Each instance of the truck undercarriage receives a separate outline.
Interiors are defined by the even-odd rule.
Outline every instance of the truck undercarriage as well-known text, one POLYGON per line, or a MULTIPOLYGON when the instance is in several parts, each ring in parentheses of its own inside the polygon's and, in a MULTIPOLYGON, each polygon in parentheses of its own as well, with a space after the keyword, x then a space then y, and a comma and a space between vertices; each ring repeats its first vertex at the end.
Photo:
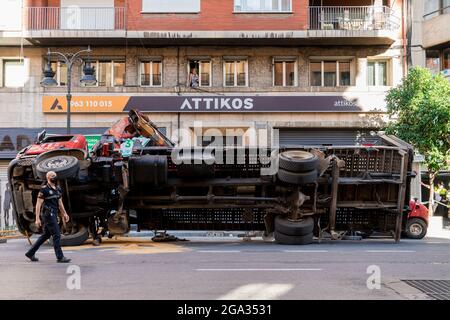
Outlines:
POLYGON ((130 231, 130 225, 136 223, 138 230, 231 230, 264 231, 266 235, 274 233, 275 241, 286 244, 308 244, 314 236, 320 237, 326 230, 336 239, 338 231, 357 232, 367 235, 374 231, 392 232, 397 242, 407 228, 410 179, 413 154, 411 146, 392 136, 380 135, 379 144, 367 146, 333 146, 321 147, 289 146, 273 150, 242 147, 183 148, 175 146, 142 114, 133 110, 128 117, 120 121, 105 133, 91 152, 77 149, 56 149, 34 156, 19 155, 9 166, 9 181, 12 187, 14 208, 20 232, 28 235, 41 232, 34 224, 35 217, 34 206, 46 170, 57 171, 64 194, 64 201, 71 218, 69 223, 61 225, 64 235, 61 242, 66 245, 79 245, 90 236, 98 242, 101 236, 121 235, 130 231), (120 151, 120 145, 126 139, 146 137, 150 142, 145 144, 135 143, 131 154, 124 156, 120 151))

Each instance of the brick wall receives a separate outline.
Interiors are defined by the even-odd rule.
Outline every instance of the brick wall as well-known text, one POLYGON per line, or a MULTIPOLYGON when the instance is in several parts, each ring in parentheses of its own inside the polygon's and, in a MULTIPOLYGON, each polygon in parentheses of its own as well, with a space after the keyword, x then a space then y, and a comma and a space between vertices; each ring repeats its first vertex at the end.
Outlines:
MULTIPOLYGON (((307 14, 308 0, 296 0, 292 1, 292 13, 260 14, 251 14, 233 13, 234 7, 234 0, 201 0, 201 12, 197 14, 141 14, 142 5, 142 1, 138 0, 130 1, 125 1, 127 8, 127 14, 128 30, 200 30, 204 31, 213 30, 299 30, 306 29, 307 25, 307 14)), ((117 4, 125 0, 116 0, 117 4)))

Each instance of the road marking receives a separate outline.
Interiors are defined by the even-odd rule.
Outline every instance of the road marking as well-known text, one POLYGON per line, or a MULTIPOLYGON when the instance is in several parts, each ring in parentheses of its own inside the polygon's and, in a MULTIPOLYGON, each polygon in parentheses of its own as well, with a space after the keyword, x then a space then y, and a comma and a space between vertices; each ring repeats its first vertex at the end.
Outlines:
POLYGON ((283 250, 283 252, 290 253, 325 253, 329 251, 327 250, 283 250))
POLYGON ((199 250, 195 252, 204 253, 238 253, 242 251, 239 250, 199 250))
POLYGON ((232 290, 224 295, 220 296, 217 300, 271 300, 276 299, 285 294, 289 291, 294 287, 292 284, 278 284, 258 283, 253 284, 244 285, 232 290))
MULTIPOLYGON (((46 254, 54 254, 54 251, 52 250, 48 250, 50 251, 43 251, 37 253, 46 254)), ((74 253, 74 251, 64 251, 64 253, 74 253)))
POLYGON ((431 244, 442 244, 447 242, 433 241, 429 241, 424 243, 431 244))
POLYGON ((366 252, 373 253, 413 253, 417 251, 409 250, 366 250, 366 252))
POLYGON ((197 271, 233 271, 231 272, 238 271, 322 271, 322 269, 318 268, 245 268, 227 269, 221 268, 213 269, 209 269, 202 268, 198 269, 194 269, 197 271))

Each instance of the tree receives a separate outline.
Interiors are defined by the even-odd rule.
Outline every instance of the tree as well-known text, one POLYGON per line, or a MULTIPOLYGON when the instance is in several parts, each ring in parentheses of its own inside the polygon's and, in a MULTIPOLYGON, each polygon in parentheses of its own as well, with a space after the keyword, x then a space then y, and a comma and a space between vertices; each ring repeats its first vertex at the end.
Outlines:
POLYGON ((424 162, 428 170, 430 185, 429 212, 433 215, 434 193, 434 180, 437 173, 447 167, 450 159, 450 84, 441 74, 433 75, 428 69, 416 67, 411 69, 400 85, 390 90, 386 96, 387 106, 387 111, 390 121, 386 131, 410 143, 418 152, 424 156, 424 162))

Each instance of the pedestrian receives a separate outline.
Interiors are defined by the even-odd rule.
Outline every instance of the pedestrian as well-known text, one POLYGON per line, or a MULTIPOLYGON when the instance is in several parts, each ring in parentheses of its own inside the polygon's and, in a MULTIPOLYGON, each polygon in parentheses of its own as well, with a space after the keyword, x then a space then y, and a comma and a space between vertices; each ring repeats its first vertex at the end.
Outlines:
POLYGON ((199 77, 197 73, 197 69, 196 68, 192 68, 190 73, 189 76, 189 86, 192 87, 199 87, 199 77))
POLYGON ((39 261, 35 254, 42 244, 51 237, 53 238, 53 244, 57 262, 62 263, 67 263, 72 260, 65 257, 62 251, 60 243, 60 231, 57 218, 59 210, 63 215, 64 222, 69 222, 69 217, 64 207, 62 200, 62 192, 60 187, 56 185, 57 181, 57 176, 55 172, 51 171, 46 174, 47 183, 42 186, 38 196, 35 212, 36 212, 36 218, 35 223, 37 227, 42 225, 44 233, 39 237, 30 249, 24 256, 28 257, 31 261, 35 262, 39 261), (43 207, 42 214, 42 224, 40 215, 42 206, 43 207))
POLYGON ((6 185, 6 189, 4 194, 3 207, 5 222, 8 227, 9 224, 9 213, 11 205, 11 190, 9 182, 6 185))

